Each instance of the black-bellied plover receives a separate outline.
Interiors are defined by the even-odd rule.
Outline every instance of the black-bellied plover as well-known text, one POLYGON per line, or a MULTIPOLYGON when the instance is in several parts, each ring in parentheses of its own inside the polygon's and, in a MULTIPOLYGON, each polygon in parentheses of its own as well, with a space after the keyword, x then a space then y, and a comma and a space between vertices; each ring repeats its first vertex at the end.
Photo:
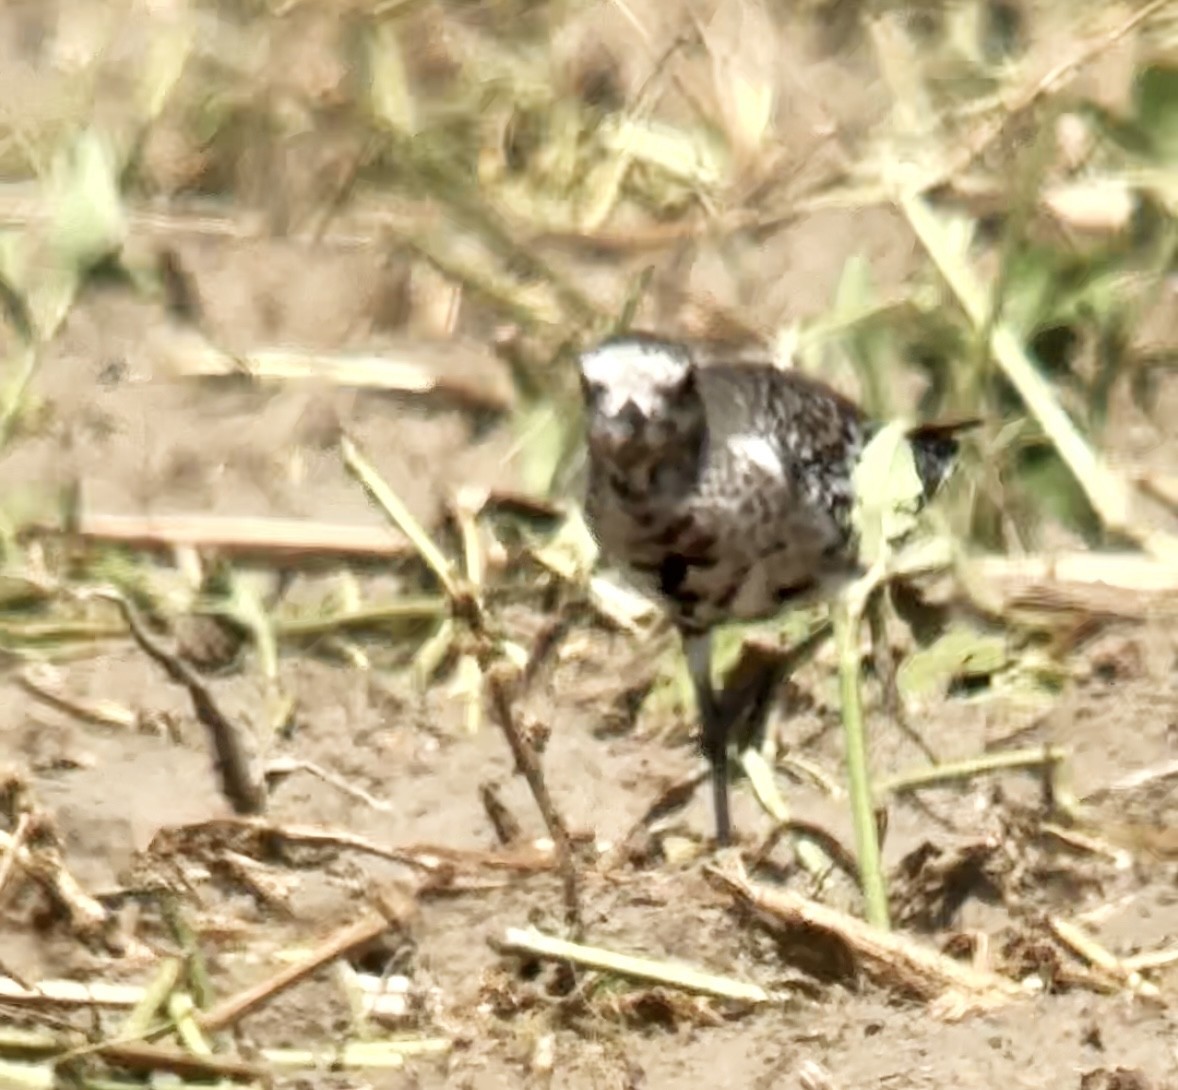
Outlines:
MULTIPOLYGON (((880 426, 853 403, 817 379, 764 362, 701 362, 689 345, 644 334, 630 334, 610 339, 581 353, 579 363, 585 407, 589 470, 585 517, 605 557, 660 603, 681 634, 701 720, 701 747, 711 766, 718 841, 725 844, 730 836, 726 767, 730 714, 723 714, 712 681, 711 630, 724 622, 766 619, 788 607, 828 596, 858 570, 857 543, 852 521, 852 473, 864 445, 880 426)), ((910 438, 926 499, 948 474, 958 447, 955 432, 965 425, 929 425, 913 429, 910 438)))

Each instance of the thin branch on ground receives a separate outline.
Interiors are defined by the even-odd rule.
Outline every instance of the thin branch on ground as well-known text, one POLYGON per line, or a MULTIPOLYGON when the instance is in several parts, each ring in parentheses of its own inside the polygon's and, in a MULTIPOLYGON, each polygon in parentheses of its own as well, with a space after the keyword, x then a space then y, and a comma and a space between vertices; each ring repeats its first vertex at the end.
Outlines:
POLYGON ((402 533, 408 538, 435 575, 450 601, 454 619, 464 623, 474 642, 474 657, 482 674, 494 716, 504 735, 519 771, 523 774, 555 846, 562 881, 567 922, 576 934, 581 929, 581 912, 576 862, 567 825, 552 801, 539 760, 517 724, 513 709, 512 689, 514 669, 504 662, 498 642, 491 633, 483 606, 476 591, 427 534, 401 500, 380 476, 354 443, 345 436, 341 442, 345 465, 402 533))
POLYGON ((120 610, 135 641, 148 657, 161 666, 170 679, 187 690, 198 719, 207 728, 214 753, 214 764, 223 793, 238 814, 259 814, 265 810, 267 799, 264 778, 247 746, 247 732, 224 713, 207 685, 188 664, 166 649, 148 630, 137 608, 121 593, 111 590, 93 592, 93 596, 114 602, 120 610))

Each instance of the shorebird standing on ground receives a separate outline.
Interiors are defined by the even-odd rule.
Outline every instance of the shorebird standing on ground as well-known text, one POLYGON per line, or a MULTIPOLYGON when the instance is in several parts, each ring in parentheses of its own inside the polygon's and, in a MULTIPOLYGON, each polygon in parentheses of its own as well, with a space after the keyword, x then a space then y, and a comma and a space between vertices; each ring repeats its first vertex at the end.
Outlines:
MULTIPOLYGON (((727 844, 731 833, 727 786, 727 754, 731 722, 747 717, 745 711, 719 699, 712 682, 712 630, 723 622, 765 620, 788 608, 828 597, 859 570, 852 511, 854 500, 852 474, 863 447, 881 425, 867 418, 859 407, 817 379, 767 363, 700 363, 688 345, 644 334, 617 336, 583 352, 579 359, 590 463, 585 518, 604 555, 661 605, 681 634, 701 720, 701 749, 711 765, 717 840, 727 844)), ((964 425, 927 425, 909 433, 926 499, 932 496, 949 471, 958 448, 954 433, 964 425)))

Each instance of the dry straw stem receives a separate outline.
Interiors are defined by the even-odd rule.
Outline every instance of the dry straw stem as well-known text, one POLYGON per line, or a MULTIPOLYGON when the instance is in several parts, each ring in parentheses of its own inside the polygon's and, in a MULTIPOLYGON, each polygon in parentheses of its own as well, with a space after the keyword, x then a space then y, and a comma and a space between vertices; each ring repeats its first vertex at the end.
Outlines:
MULTIPOLYGON (((193 1053, 137 1041, 99 1043, 92 1051, 113 1066, 140 1072, 169 1072, 186 1079, 228 1078, 264 1082, 269 1074, 264 1066, 231 1056, 193 1053)), ((70 1058, 68 1053, 60 1059, 70 1058)))
POLYGON ((1145 952, 1120 959, 1122 965, 1130 971, 1141 972, 1166 968, 1178 962, 1178 946, 1171 946, 1158 950, 1145 952))
POLYGON ((435 575, 453 606, 468 599, 467 588, 461 586, 455 567, 421 526, 400 498, 379 475, 372 465, 350 438, 345 436, 340 440, 344 463, 395 526, 409 541, 418 554, 435 575))
POLYGON ((1049 770, 1067 758, 1067 751, 1054 745, 1027 749, 996 752, 971 759, 905 772, 877 783, 876 789, 879 794, 899 794, 1006 771, 1030 769, 1049 770))
POLYGON ((375 796, 342 776, 327 769, 315 762, 286 756, 266 761, 264 775, 268 781, 281 777, 285 778, 293 773, 302 772, 314 777, 355 799, 372 809, 382 813, 389 813, 395 810, 392 804, 375 796))
POLYGON ((187 690, 198 718, 208 731, 214 753, 215 766, 224 795, 238 814, 258 814, 266 808, 267 796, 264 778, 249 752, 246 731, 222 712, 210 689, 191 667, 163 647, 148 631, 136 607, 118 591, 108 590, 93 592, 93 596, 114 602, 122 613, 133 638, 146 655, 158 664, 173 681, 187 690))
POLYGON ((1075 924, 1056 916, 1049 916, 1047 922, 1054 935, 1074 953, 1100 973, 1114 981, 1117 985, 1128 989, 1138 996, 1153 999, 1161 997, 1157 986, 1145 980, 1136 969, 1129 967, 1075 924))
POLYGON ((341 444, 345 464, 394 523, 412 543, 425 563, 431 568, 448 597, 454 620, 464 622, 475 641, 475 660, 484 680, 493 713, 509 745, 517 768, 524 776, 555 846, 562 880, 567 921, 574 930, 580 929, 580 900, 575 860, 568 830, 549 793, 537 755, 520 730, 513 712, 511 690, 513 669, 502 660, 501 652, 489 631, 485 614, 475 588, 459 574, 455 565, 446 557, 403 503, 346 435, 341 444))
POLYGON ((54 1090, 57 1084, 53 1067, 49 1064, 34 1064, 0 1059, 0 1084, 12 1090, 54 1090))
POLYGON ((993 356, 1079 483, 1107 530, 1136 542, 1144 551, 1165 564, 1178 567, 1178 537, 1139 523, 1134 518, 1134 499, 1131 488, 1082 437, 1056 398, 1054 391, 1012 329, 1002 320, 991 323, 990 295, 968 265, 962 247, 954 243, 944 220, 937 216, 921 196, 911 192, 899 194, 895 200, 977 330, 988 330, 989 345, 993 356))
POLYGON ((761 987, 680 964, 617 953, 606 949, 568 942, 532 929, 508 928, 500 946, 506 952, 565 961, 589 969, 723 999, 759 1004, 772 1002, 772 995, 761 987))
POLYGON ((503 363, 493 354, 459 343, 446 343, 444 358, 453 374, 444 374, 438 362, 425 362, 429 349, 418 346, 406 348, 398 355, 344 355, 261 348, 239 355, 230 355, 205 342, 186 339, 169 350, 171 366, 185 377, 239 377, 244 374, 261 381, 311 381, 340 386, 407 394, 446 396, 476 411, 507 412, 515 405, 515 391, 503 363))
MULTIPOLYGON (((173 550, 183 546, 214 550, 230 555, 255 554, 271 557, 348 556, 397 559, 413 554, 406 540, 386 526, 357 526, 290 519, 231 517, 200 515, 121 515, 82 511, 68 532, 81 540, 115 544, 137 548, 173 550)), ((60 534, 60 526, 39 525, 28 528, 28 532, 39 535, 60 534)))
POLYGON ((7 1004, 37 1007, 81 1007, 132 1008, 143 1001, 146 989, 136 985, 116 984, 102 982, 84 982, 68 980, 45 980, 31 987, 5 976, 0 976, 0 1000, 7 1004))
POLYGON ((987 556, 968 559, 964 573, 969 584, 974 576, 989 600, 987 606, 1006 615, 1018 608, 1036 608, 1048 611, 1076 611, 1132 618, 1178 611, 1178 565, 1135 553, 1084 553, 1019 558, 987 556))
POLYGON ((882 985, 935 1001, 935 1014, 954 1020, 972 1011, 991 1010, 1028 994, 1007 977, 966 966, 901 934, 883 931, 857 918, 788 891, 751 882, 743 873, 728 873, 709 866, 707 875, 746 905, 789 926, 821 931, 845 944, 868 975, 882 985))
POLYGON ((33 848, 19 842, 16 836, 0 831, 0 851, 29 877, 45 886, 57 901, 69 914, 71 926, 84 936, 98 933, 107 925, 109 917, 102 904, 88 894, 65 866, 59 851, 44 844, 38 844, 33 848))
POLYGON ((145 988, 141 997, 121 1026, 117 1037, 126 1040, 137 1040, 147 1036, 159 1010, 166 1005, 178 985, 184 970, 184 959, 172 956, 163 960, 150 984, 145 988))

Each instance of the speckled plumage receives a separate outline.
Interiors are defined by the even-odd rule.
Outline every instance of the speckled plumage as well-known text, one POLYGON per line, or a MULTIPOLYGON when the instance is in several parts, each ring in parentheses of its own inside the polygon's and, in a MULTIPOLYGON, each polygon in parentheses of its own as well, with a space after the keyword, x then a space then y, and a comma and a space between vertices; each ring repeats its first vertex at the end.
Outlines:
MULTIPOLYGON (((856 544, 851 523, 852 472, 861 450, 877 426, 855 404, 815 379, 762 362, 698 363, 690 347, 642 334, 611 339, 581 354, 580 366, 586 407, 589 471, 585 516, 604 554, 661 603, 683 635, 704 723, 704 751, 723 774, 728 726, 718 722, 718 703, 711 688, 709 631, 719 623, 767 618, 787 607, 828 593, 857 568, 856 544)), ((953 429, 932 427, 912 433, 918 469, 930 495, 944 477, 956 451, 953 429)), ((726 788, 717 782, 717 833, 725 841, 728 827, 726 788)))
POLYGON ((700 632, 725 621, 764 618, 850 567, 850 473, 863 442, 862 422, 854 407, 798 375, 765 365, 729 366, 719 364, 697 371, 698 429, 672 441, 690 444, 677 451, 663 449, 663 478, 632 483, 624 469, 601 457, 591 457, 586 513, 604 553, 630 571, 640 585, 654 593, 683 631, 700 632), (682 461, 682 472, 667 472, 682 461))

